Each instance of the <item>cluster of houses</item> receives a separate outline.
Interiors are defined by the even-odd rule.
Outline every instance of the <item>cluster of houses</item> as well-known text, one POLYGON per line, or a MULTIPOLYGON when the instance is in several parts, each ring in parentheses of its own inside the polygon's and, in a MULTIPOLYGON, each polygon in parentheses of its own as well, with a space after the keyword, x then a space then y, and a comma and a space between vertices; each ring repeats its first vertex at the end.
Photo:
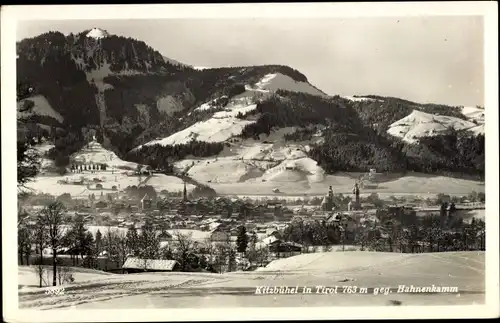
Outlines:
MULTIPOLYGON (((171 232, 175 230, 189 230, 199 233, 191 238, 200 242, 208 240, 215 242, 236 242, 239 227, 244 226, 249 236, 256 237, 260 247, 266 247, 273 258, 287 257, 301 253, 304 247, 299 244, 281 239, 280 232, 291 222, 298 218, 309 221, 319 221, 337 226, 349 240, 353 240, 360 227, 374 227, 382 219, 397 219, 400 223, 417 216, 439 211, 439 208, 423 209, 407 206, 392 206, 380 208, 360 203, 360 186, 356 183, 353 188, 353 199, 343 211, 335 205, 332 186, 324 197, 320 206, 310 206, 307 210, 303 207, 294 212, 278 201, 268 201, 264 203, 252 203, 240 199, 223 197, 188 199, 185 185, 181 196, 166 195, 162 192, 142 192, 141 187, 122 191, 118 189, 105 193, 101 190, 100 194, 91 193, 80 199, 64 196, 64 201, 74 215, 79 214, 85 215, 89 225, 113 226, 122 228, 141 227, 147 220, 164 233, 159 244, 163 245, 171 243, 173 239, 171 232)), ((178 270, 178 264, 174 261, 148 259, 127 258, 123 266, 113 265, 104 255, 97 258, 98 268, 106 270, 120 270, 130 273, 140 271, 167 271, 178 270)), ((44 194, 32 196, 31 204, 39 206, 63 198, 44 194)), ((484 208, 484 204, 465 204, 456 206, 457 209, 467 209, 484 208)), ((94 185, 100 185, 99 181, 95 180, 94 185)))

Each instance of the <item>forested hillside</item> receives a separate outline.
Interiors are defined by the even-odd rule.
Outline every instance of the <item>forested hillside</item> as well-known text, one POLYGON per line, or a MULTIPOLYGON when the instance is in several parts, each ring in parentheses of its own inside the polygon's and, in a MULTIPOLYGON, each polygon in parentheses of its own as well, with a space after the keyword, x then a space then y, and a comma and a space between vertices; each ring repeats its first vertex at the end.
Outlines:
POLYGON ((142 41, 113 35, 97 39, 87 37, 88 30, 77 34, 64 35, 58 32, 49 32, 17 43, 17 78, 19 93, 25 93, 19 100, 21 109, 32 109, 35 98, 46 100, 53 111, 61 116, 61 121, 47 114, 34 115, 22 128, 30 136, 49 137, 56 146, 48 153, 61 167, 69 162, 69 156, 83 147, 93 136, 121 158, 163 169, 171 169, 171 163, 184 158, 215 156, 223 150, 225 143, 196 141, 176 146, 143 145, 153 140, 167 137, 196 124, 212 118, 214 113, 225 110, 232 99, 242 95, 256 104, 256 109, 236 115, 237 120, 245 120, 245 125, 238 136, 242 139, 258 139, 262 133, 268 135, 281 128, 293 127, 297 130, 282 137, 286 142, 309 141, 314 137, 323 139, 310 144, 308 155, 328 172, 343 171, 364 171, 372 167, 382 171, 460 172, 478 175, 484 174, 484 137, 455 132, 433 137, 426 137, 411 145, 387 134, 387 129, 393 123, 407 116, 414 110, 466 119, 460 108, 433 104, 421 104, 397 98, 368 95, 359 100, 352 100, 338 96, 315 95, 283 89, 274 91, 252 88, 265 77, 274 73, 285 75, 297 84, 304 82, 312 88, 305 75, 290 67, 278 65, 218 68, 198 70, 182 64, 175 64, 142 41), (211 109, 196 109, 212 100, 211 109))
POLYGON ((380 133, 384 135, 390 124, 391 124, 408 115, 414 110, 416 109, 423 112, 449 116, 460 118, 466 120, 466 118, 462 113, 460 107, 456 107, 434 104, 421 104, 402 99, 390 97, 385 97, 373 95, 365 95, 364 98, 370 98, 373 100, 357 101, 351 101, 351 105, 358 113, 364 124, 368 125, 376 129, 380 133))

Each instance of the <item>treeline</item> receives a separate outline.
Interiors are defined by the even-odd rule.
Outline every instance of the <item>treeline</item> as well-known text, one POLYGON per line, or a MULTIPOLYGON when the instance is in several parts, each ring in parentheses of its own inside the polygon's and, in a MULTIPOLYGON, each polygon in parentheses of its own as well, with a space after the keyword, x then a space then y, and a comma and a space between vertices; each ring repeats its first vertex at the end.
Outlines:
MULTIPOLYGON (((176 70, 182 70, 189 67, 178 65, 174 65, 165 61, 163 57, 160 53, 149 46, 144 42, 128 37, 129 38, 113 35, 97 40, 99 43, 99 48, 102 55, 95 57, 89 57, 89 62, 97 60, 109 62, 111 71, 118 72, 125 70, 133 70, 147 72, 157 71, 164 67, 167 71, 176 70)), ((87 51, 83 51, 84 56, 87 51)))
POLYGON ((307 141, 312 139, 314 134, 318 133, 320 131, 324 128, 317 125, 310 125, 310 126, 303 128, 298 128, 294 131, 293 132, 288 134, 284 134, 283 138, 288 141, 307 141))
POLYGON ((180 98, 186 94, 189 90, 180 83, 176 82, 177 78, 177 74, 146 74, 144 75, 136 75, 108 76, 103 79, 105 83, 112 85, 112 88, 107 89, 104 94, 107 109, 106 113, 107 117, 111 118, 122 124, 123 116, 128 116, 135 120, 139 115, 136 105, 141 104, 147 106, 150 118, 154 120, 160 116, 157 106, 157 99, 163 96, 169 95, 180 98))
POLYGON ((199 197, 207 198, 212 198, 217 196, 217 194, 215 190, 210 187, 206 185, 200 184, 199 184, 191 191, 190 196, 192 198, 201 198, 199 197))
POLYGON ((132 151, 127 155, 127 159, 134 162, 149 165, 156 169, 165 169, 172 170, 171 164, 176 161, 184 159, 190 156, 197 157, 207 157, 216 155, 222 151, 224 147, 224 143, 211 143, 193 140, 186 144, 168 145, 154 144, 156 145, 147 145, 143 146, 139 149, 132 151))
POLYGON ((84 138, 80 131, 76 130, 74 131, 64 131, 61 135, 52 138, 54 141, 54 147, 50 149, 47 153, 47 157, 55 162, 56 167, 67 166, 70 162, 70 155, 78 151, 83 148, 86 143, 84 138))
POLYGON ((56 32, 49 32, 34 38, 23 40, 17 43, 17 77, 18 83, 24 84, 32 88, 31 95, 39 94, 45 96, 53 108, 63 116, 65 124, 71 124, 77 127, 87 125, 94 125, 99 124, 99 115, 94 96, 98 89, 88 83, 84 72, 78 68, 69 54, 70 46, 63 34, 56 32))
POLYGON ((295 219, 283 230, 282 235, 283 240, 299 243, 305 247, 316 246, 329 247, 342 244, 360 246, 362 250, 390 252, 430 252, 453 251, 485 250, 485 221, 473 218, 470 223, 464 222, 462 218, 454 217, 454 212, 450 210, 451 215, 446 215, 446 210, 440 214, 419 217, 413 216, 410 221, 401 222, 392 218, 382 218, 380 224, 371 226, 358 226, 354 231, 345 232, 338 223, 315 220, 307 220, 295 219))
POLYGON ((44 58, 43 62, 30 60, 21 53, 17 61, 17 77, 22 83, 30 84, 33 89, 32 95, 43 95, 54 109, 55 111, 59 112, 64 119, 64 125, 70 124, 77 128, 89 125, 99 125, 99 112, 97 108, 94 95, 98 90, 89 84, 86 79, 85 72, 78 70, 72 59, 63 54, 59 57, 57 53, 44 58))
POLYGON ((324 143, 313 145, 308 155, 319 163, 327 172, 332 173, 339 171, 366 171, 372 168, 385 172, 401 172, 410 171, 428 173, 461 173, 480 176, 484 179, 485 163, 485 156, 484 135, 470 136, 463 134, 449 134, 440 136, 420 138, 418 143, 406 143, 394 138, 392 142, 387 138, 374 133, 370 136, 364 136, 352 134, 338 133, 331 128, 324 131, 324 143))
POLYGON ((414 144, 405 144, 402 150, 407 158, 407 169, 419 172, 432 173, 445 171, 452 172, 457 172, 469 174, 478 175, 484 178, 485 166, 485 139, 484 135, 469 136, 465 134, 453 132, 438 136, 420 138, 418 143, 414 144))
POLYGON ((308 155, 324 168, 326 172, 331 173, 339 171, 366 171, 374 167, 378 171, 405 171, 407 164, 404 155, 386 139, 373 132, 369 135, 351 134, 339 132, 334 128, 328 128, 324 133, 324 141, 320 144, 312 145, 308 155))

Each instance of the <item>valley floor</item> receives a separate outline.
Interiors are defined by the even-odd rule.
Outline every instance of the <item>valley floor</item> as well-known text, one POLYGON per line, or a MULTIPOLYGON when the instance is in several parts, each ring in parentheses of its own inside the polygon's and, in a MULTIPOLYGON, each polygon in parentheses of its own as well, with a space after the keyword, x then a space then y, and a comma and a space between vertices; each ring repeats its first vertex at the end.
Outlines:
MULTIPOLYGON (((44 295, 45 288, 25 287, 19 290, 20 309, 145 309, 166 308, 255 307, 340 306, 415 305, 461 305, 484 304, 485 293, 484 252, 457 252, 414 254, 356 252, 333 252, 301 255, 276 261, 264 268, 251 272, 234 272, 222 274, 200 273, 152 273, 121 275, 104 273, 95 271, 94 276, 78 277, 74 284, 65 286, 65 294, 57 296, 44 295), (419 287, 436 286, 458 288, 458 293, 398 293, 399 285, 419 287), (298 294, 255 294, 258 286, 286 286, 299 288, 298 294), (329 287, 339 286, 337 294, 315 293, 319 285, 329 287), (343 293, 342 285, 366 289, 366 293, 343 293), (313 293, 302 293, 302 287, 309 287, 313 293)), ((20 267, 20 285, 30 272, 35 275, 33 268, 20 267)))
MULTIPOLYGON (((139 177, 117 172, 113 174, 108 171, 92 174, 70 174, 62 176, 39 176, 32 182, 28 183, 28 187, 39 193, 45 193, 57 196, 64 193, 69 193, 75 197, 85 197, 92 194, 110 193, 113 185, 122 190, 129 186, 136 185, 140 183, 153 186, 157 191, 166 190, 173 192, 180 192, 184 186, 182 180, 176 177, 156 174, 150 177, 139 177), (66 184, 58 184, 59 180, 79 180, 83 176, 90 180, 97 177, 103 180, 103 189, 90 189, 84 185, 66 184)), ((331 185, 335 193, 351 194, 353 185, 358 177, 359 173, 339 173, 334 175, 327 175, 321 182, 273 180, 264 182, 260 180, 252 179, 242 182, 228 182, 204 181, 195 177, 198 181, 211 187, 220 195, 263 196, 284 196, 325 195, 331 185), (274 193, 273 189, 278 189, 279 193, 274 193)), ((472 191, 485 192, 485 183, 480 181, 414 173, 406 176, 393 176, 381 181, 376 189, 361 189, 361 196, 373 193, 378 193, 382 199, 392 196, 402 196, 413 195, 423 197, 433 197, 439 193, 454 195, 469 195, 472 191)), ((195 187, 188 185, 188 191, 195 187)), ((226 172, 222 168, 219 172, 226 172)), ((211 176, 217 177, 214 172, 211 176)))
MULTIPOLYGON (((257 181, 240 183, 207 183, 219 194, 236 195, 260 195, 268 194, 280 196, 281 195, 325 195, 331 185, 335 193, 352 194, 352 189, 358 174, 356 173, 340 173, 342 174, 327 175, 323 181, 316 183, 312 183, 305 181, 290 182, 284 181, 260 182, 257 181), (279 189, 279 193, 272 193, 275 188, 279 189)), ((388 196, 416 195, 424 197, 430 196, 434 196, 439 193, 455 195, 467 195, 473 191, 480 192, 485 192, 485 187, 484 182, 473 180, 422 174, 411 174, 413 175, 402 176, 390 179, 379 183, 377 189, 360 189, 364 194, 377 193, 382 196, 390 197, 388 196)))

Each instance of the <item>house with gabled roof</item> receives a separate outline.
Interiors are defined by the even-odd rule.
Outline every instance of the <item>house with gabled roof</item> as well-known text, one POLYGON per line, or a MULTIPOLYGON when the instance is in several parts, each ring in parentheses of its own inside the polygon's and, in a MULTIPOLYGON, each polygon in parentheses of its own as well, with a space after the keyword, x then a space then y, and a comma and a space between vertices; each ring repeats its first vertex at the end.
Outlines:
POLYGON ((180 271, 180 264, 175 260, 148 259, 144 259, 135 257, 128 257, 122 267, 123 272, 126 273, 154 272, 167 272, 180 271))
POLYGON ((147 193, 146 193, 142 199, 141 198, 141 202, 140 200, 142 210, 144 210, 151 209, 152 205, 152 200, 147 193))

